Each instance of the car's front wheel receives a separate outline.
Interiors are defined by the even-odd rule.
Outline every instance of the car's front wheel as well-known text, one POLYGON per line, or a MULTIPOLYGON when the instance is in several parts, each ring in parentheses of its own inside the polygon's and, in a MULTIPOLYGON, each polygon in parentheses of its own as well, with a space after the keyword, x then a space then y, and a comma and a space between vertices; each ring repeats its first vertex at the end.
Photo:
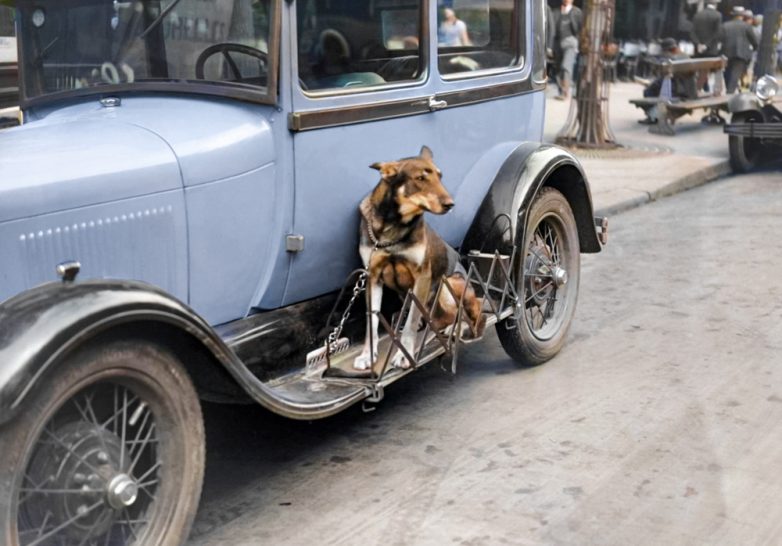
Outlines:
POLYGON ((580 251, 577 228, 573 213, 567 200, 557 189, 545 187, 539 193, 529 210, 525 240, 517 250, 521 259, 516 273, 516 289, 520 300, 517 314, 497 324, 497 334, 506 353, 518 363, 529 366, 539 365, 552 358, 561 350, 575 311, 580 275, 580 251))
MULTIPOLYGON (((734 172, 741 173, 746 173, 756 168, 759 164, 761 160, 763 152, 762 145, 760 139, 747 137, 739 135, 729 135, 729 142, 730 163, 734 172)), ((732 123, 762 123, 763 121, 759 114, 750 112, 733 114, 732 123)))
POLYGON ((0 428, 3 461, 0 470, 0 542, 7 546, 136 545, 153 546, 181 544, 185 541, 198 504, 204 467, 204 432, 199 402, 189 377, 177 357, 164 347, 138 342, 120 341, 105 343, 82 350, 48 373, 28 396, 15 419, 0 428))

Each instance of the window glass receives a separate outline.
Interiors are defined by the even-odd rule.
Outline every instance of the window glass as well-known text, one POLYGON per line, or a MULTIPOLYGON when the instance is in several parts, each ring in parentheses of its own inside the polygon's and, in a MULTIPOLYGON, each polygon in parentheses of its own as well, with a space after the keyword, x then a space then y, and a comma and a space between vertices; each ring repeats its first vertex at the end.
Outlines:
POLYGON ((20 36, 25 48, 27 97, 53 92, 116 84, 162 81, 182 82, 199 80, 238 83, 265 88, 267 77, 271 0, 148 0, 108 2, 104 0, 62 0, 41 6, 30 1, 20 4, 20 36))
POLYGON ((473 71, 509 67, 517 64, 520 58, 519 43, 519 33, 521 25, 520 9, 518 0, 438 0, 438 64, 440 72, 445 75, 457 74, 468 75, 473 71))
POLYGON ((17 63, 17 51, 15 35, 14 20, 14 12, 11 8, 0 6, 0 63, 17 63))
POLYGON ((420 79, 423 72, 421 58, 421 0, 375 0, 369 1, 343 0, 302 0, 298 2, 297 21, 299 80, 303 89, 312 91, 359 88, 420 79))

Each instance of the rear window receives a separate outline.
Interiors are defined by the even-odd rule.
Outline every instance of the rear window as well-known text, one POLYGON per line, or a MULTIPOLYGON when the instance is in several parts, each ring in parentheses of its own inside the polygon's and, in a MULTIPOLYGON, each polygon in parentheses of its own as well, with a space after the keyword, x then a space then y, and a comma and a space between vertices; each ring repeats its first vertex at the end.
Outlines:
POLYGON ((419 80, 423 75, 421 23, 423 2, 414 0, 379 0, 358 2, 354 0, 335 0, 329 1, 303 0, 298 2, 297 23, 299 82, 304 91, 341 90, 381 86, 419 80))
POLYGON ((523 6, 519 0, 438 0, 438 65, 440 73, 448 77, 468 76, 472 73, 488 70, 514 67, 521 64, 521 37, 523 6))

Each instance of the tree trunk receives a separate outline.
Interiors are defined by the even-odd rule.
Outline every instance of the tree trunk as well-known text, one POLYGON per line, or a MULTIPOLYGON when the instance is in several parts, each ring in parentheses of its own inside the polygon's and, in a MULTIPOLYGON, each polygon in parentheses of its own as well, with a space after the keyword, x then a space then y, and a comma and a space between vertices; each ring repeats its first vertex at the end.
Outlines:
POLYGON ((605 63, 618 52, 611 41, 615 9, 615 0, 588 0, 585 6, 585 24, 580 37, 581 63, 576 96, 571 102, 569 115, 564 127, 558 133, 556 141, 559 145, 592 148, 614 148, 619 146, 609 126, 608 113, 609 86, 605 79, 605 63))
POLYGON ((769 0, 766 9, 763 20, 762 32, 758 57, 755 67, 754 80, 768 74, 775 75, 775 67, 773 66, 774 56, 774 38, 780 26, 780 16, 782 13, 782 1, 778 0, 769 0))

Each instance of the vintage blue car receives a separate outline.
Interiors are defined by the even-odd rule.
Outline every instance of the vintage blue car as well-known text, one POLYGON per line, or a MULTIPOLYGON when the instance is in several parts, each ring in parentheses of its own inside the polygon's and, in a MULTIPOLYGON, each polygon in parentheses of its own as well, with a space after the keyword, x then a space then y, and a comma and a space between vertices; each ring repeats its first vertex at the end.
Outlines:
MULTIPOLYGON (((350 311, 339 289, 362 291, 348 275, 358 267, 358 203, 378 181, 369 163, 413 155, 428 145, 457 207, 429 223, 463 255, 473 284, 485 297, 485 312, 509 354, 523 365, 537 365, 554 356, 562 345, 574 313, 579 284, 579 254, 601 251, 607 223, 593 216, 589 185, 576 158, 560 148, 541 144, 544 117, 546 4, 539 0, 0 0, 16 9, 22 124, 0 132, 0 499, 0 543, 7 545, 170 545, 185 542, 198 503, 204 466, 204 435, 199 401, 254 402, 292 419, 323 419, 359 402, 378 402, 387 386, 427 362, 457 350, 459 329, 425 338, 411 369, 385 369, 366 377, 346 377, 333 372, 359 352, 366 318, 361 296, 350 311), (326 340, 337 323, 348 343, 333 351, 326 340)), ((388 324, 404 312, 405 303, 389 299, 388 324)), ((381 344, 394 345, 393 327, 385 330, 381 344)))

